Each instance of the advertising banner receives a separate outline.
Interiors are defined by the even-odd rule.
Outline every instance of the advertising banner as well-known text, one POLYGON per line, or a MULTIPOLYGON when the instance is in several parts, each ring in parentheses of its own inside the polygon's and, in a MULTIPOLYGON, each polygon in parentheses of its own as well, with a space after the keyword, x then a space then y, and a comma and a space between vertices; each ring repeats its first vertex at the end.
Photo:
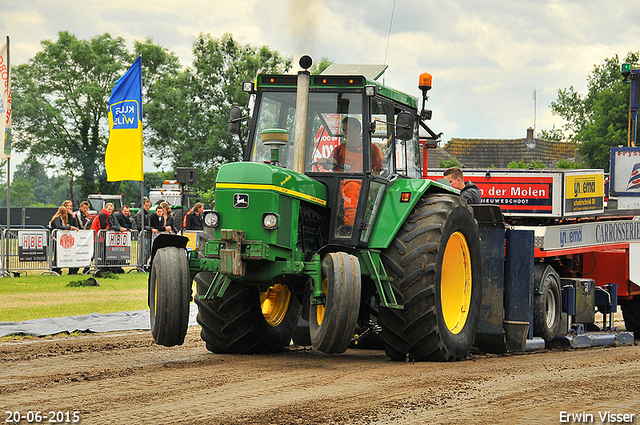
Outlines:
POLYGON ((118 232, 106 231, 105 252, 105 260, 115 260, 119 262, 130 260, 131 234, 128 232, 118 232))
POLYGON ((18 231, 18 253, 20 262, 27 262, 36 261, 38 262, 47 261, 47 239, 48 241, 47 231, 29 230, 27 231, 18 231))
POLYGON ((611 196, 618 197, 640 197, 640 147, 620 147, 611 149, 610 186, 611 196))
POLYGON ((596 213, 604 211, 604 175, 602 170, 598 172, 578 173, 566 172, 565 179, 564 211, 566 216, 576 215, 574 214, 587 212, 596 213))
POLYGON ((94 246, 94 232, 90 230, 68 231, 59 231, 54 233, 55 241, 56 257, 55 266, 60 268, 65 267, 89 267, 93 256, 94 246))
POLYGON ((568 225, 554 226, 547 226, 544 238, 544 250, 575 248, 588 246, 625 243, 635 243, 640 242, 640 220, 625 220, 627 221, 592 222, 568 225))
MULTIPOLYGON (((475 183, 481 191, 481 204, 499 205, 504 215, 529 216, 561 216, 561 188, 562 182, 560 173, 554 173, 511 171, 488 171, 464 170, 464 179, 475 183)), ((437 180, 442 178, 442 172, 437 175, 428 175, 429 179, 437 180)))

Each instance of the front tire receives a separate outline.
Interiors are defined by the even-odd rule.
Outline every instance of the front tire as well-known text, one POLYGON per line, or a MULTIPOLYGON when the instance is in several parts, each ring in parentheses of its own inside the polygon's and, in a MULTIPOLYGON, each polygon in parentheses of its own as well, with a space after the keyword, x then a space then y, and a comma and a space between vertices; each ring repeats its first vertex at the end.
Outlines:
POLYGON ((221 300, 200 299, 199 296, 206 294, 216 274, 209 272, 202 272, 195 276, 198 295, 195 301, 198 306, 197 322, 202 326, 201 335, 209 351, 220 354, 267 354, 281 351, 289 345, 297 324, 297 320, 300 312, 300 304, 295 295, 290 292, 289 287, 280 283, 261 293, 258 288, 231 281, 221 300))
POLYGON ((311 342, 314 349, 327 354, 341 354, 348 348, 355 331, 359 312, 361 293, 361 273, 359 261, 356 257, 342 252, 328 253, 322 261, 323 289, 326 295, 325 305, 311 305, 309 319, 309 329, 311 342))
POLYGON ((477 224, 473 217, 473 210, 459 196, 444 194, 424 196, 414 208, 391 244, 383 253, 382 259, 392 280, 392 286, 403 309, 380 308, 378 321, 382 328, 382 337, 387 355, 396 360, 413 359, 419 361, 450 361, 460 359, 467 355, 473 343, 478 324, 482 293, 481 252, 477 224))
POLYGON ((158 250, 154 258, 149 279, 150 323, 153 337, 157 344, 170 347, 183 344, 186 335, 189 319, 189 306, 191 299, 191 284, 188 260, 184 249, 169 246, 158 250))

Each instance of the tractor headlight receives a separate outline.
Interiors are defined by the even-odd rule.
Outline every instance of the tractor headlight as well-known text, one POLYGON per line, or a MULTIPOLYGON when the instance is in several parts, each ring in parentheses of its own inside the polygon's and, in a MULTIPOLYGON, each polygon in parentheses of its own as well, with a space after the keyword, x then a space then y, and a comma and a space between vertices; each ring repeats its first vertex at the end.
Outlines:
POLYGON ((210 211, 206 213, 205 214, 203 220, 205 225, 208 227, 218 228, 220 221, 219 213, 216 211, 210 211))
POLYGON ((268 230, 273 230, 277 228, 278 226, 278 214, 274 213, 271 213, 267 212, 269 213, 264 213, 262 217, 263 227, 268 230))

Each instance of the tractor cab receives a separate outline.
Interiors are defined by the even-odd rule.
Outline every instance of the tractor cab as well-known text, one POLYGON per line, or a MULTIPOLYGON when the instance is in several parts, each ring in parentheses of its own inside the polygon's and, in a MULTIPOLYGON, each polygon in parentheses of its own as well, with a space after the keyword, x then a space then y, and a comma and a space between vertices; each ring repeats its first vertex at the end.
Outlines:
POLYGON ((294 170, 295 144, 300 139, 304 145, 304 174, 324 184, 328 192, 327 206, 330 210, 322 227, 323 237, 328 244, 367 246, 386 190, 396 178, 421 178, 421 154, 418 135, 415 98, 386 88, 375 81, 387 67, 360 67, 359 71, 369 75, 334 75, 345 70, 344 66, 339 68, 331 66, 320 75, 310 76, 306 132, 303 137, 296 134, 297 94, 297 77, 290 76, 260 75, 251 91, 256 95, 256 109, 253 113, 245 157, 246 162, 273 163, 272 151, 276 145, 278 152, 278 166, 294 170), (275 145, 269 135, 276 129, 289 136, 275 145), (398 117, 404 120, 402 137, 398 137, 398 117))

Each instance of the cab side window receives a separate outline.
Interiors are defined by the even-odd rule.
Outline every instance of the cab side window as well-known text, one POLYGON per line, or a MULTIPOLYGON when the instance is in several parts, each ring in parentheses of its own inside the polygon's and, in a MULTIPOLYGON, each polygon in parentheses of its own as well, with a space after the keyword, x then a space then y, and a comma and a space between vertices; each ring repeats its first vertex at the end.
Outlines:
POLYGON ((371 136, 371 140, 373 145, 377 146, 382 156, 382 162, 383 168, 380 176, 388 176, 395 171, 393 154, 394 150, 394 127, 388 123, 394 122, 394 107, 391 103, 376 99, 372 99, 371 106, 371 122, 375 124, 375 128, 371 136))
MULTIPOLYGON (((421 167, 422 153, 418 136, 418 120, 414 120, 413 138, 409 140, 396 140, 396 165, 397 173, 404 175, 411 178, 421 178, 421 167)), ((401 111, 400 109, 396 109, 395 118, 401 111)))

